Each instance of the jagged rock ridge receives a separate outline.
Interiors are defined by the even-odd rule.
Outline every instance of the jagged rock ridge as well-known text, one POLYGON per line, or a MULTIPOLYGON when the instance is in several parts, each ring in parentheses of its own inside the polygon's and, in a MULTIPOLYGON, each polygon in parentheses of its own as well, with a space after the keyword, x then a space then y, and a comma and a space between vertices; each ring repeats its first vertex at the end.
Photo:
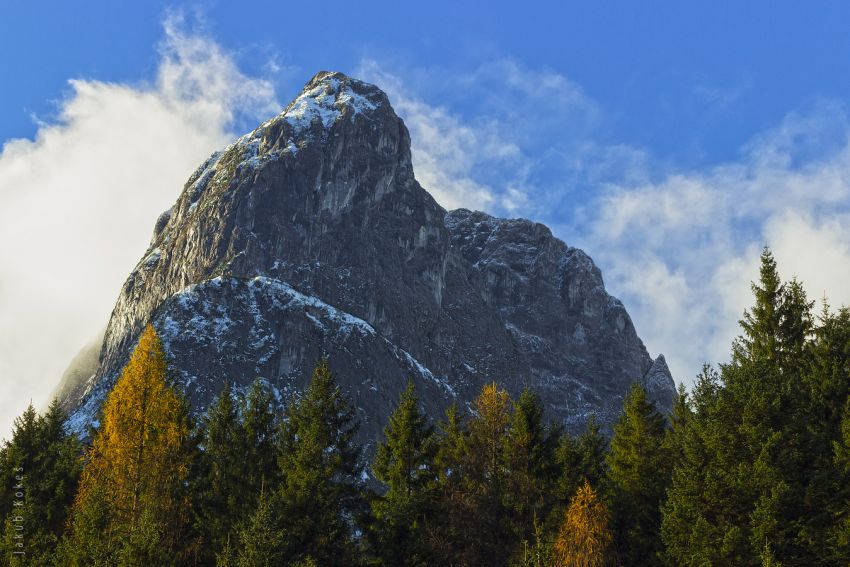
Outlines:
POLYGON ((320 72, 284 111, 210 158, 190 177, 176 203, 157 220, 150 247, 125 282, 106 330, 97 369, 90 379, 62 387, 74 428, 81 430, 91 421, 146 323, 152 322, 164 340, 177 380, 198 412, 205 409, 228 381, 244 388, 258 377, 268 382, 280 401, 305 386, 316 360, 325 354, 342 387, 352 396, 362 422, 361 437, 366 443, 376 439, 408 379, 415 380, 428 414, 437 417, 450 402, 469 403, 485 382, 496 380, 515 395, 526 385, 541 395, 550 417, 578 431, 592 413, 610 427, 631 382, 644 381, 661 407, 669 408, 675 388, 662 356, 652 361, 621 302, 606 292, 600 271, 585 253, 556 239, 544 225, 520 219, 505 220, 463 209, 447 212, 415 181, 408 131, 380 89, 338 73, 320 72))

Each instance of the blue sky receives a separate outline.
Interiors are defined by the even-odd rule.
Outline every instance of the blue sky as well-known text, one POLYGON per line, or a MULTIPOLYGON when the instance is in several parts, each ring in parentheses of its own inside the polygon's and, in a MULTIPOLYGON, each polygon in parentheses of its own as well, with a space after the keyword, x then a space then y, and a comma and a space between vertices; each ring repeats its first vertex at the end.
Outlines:
POLYGON ((0 380, 0 399, 16 400, 0 412, 14 416, 29 397, 42 404, 69 358, 104 325, 122 280, 143 253, 157 213, 171 205, 188 175, 205 156, 280 109, 317 70, 340 70, 382 86, 411 131, 416 175, 445 207, 463 206, 542 221, 570 244, 584 248, 602 268, 609 290, 623 299, 652 355, 664 352, 677 380, 690 383, 703 361, 724 361, 755 276, 759 249, 767 243, 775 250, 784 276, 799 276, 815 299, 828 295, 833 306, 850 302, 850 128, 845 108, 850 98, 850 3, 840 3, 771 2, 565 2, 415 3, 382 2, 267 3, 110 3, 9 3, 0 8, 0 239, 0 380))
MULTIPOLYGON (((461 72, 491 59, 509 57, 529 67, 558 71, 579 85, 609 113, 605 134, 620 142, 651 148, 659 155, 689 165, 731 158, 754 133, 776 124, 789 110, 801 108, 823 97, 845 100, 850 96, 850 74, 844 72, 850 51, 850 5, 845 2, 819 2, 816 10, 798 2, 529 2, 489 2, 485 9, 474 3, 448 2, 407 3, 391 2, 253 2, 247 10, 241 3, 199 2, 188 8, 203 13, 208 30, 221 44, 237 52, 241 66, 249 73, 260 73, 271 58, 287 69, 273 77, 282 95, 292 94, 315 69, 357 70, 361 58, 373 58, 397 68, 446 69, 461 72)), ((34 135, 31 114, 50 116, 70 77, 133 82, 151 78, 157 67, 156 44, 162 37, 161 19, 178 4, 159 2, 130 3, 88 2, 86 10, 67 2, 6 4, 0 22, 0 74, 3 78, 0 139, 34 135)), ((444 86, 433 85, 434 97, 444 86)))

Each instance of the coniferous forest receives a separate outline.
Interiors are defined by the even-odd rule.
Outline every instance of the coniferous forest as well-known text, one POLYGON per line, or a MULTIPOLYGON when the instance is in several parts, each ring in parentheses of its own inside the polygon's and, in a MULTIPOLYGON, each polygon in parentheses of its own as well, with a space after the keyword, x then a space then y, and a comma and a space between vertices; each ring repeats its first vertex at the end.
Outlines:
POLYGON ((549 421, 532 390, 513 398, 496 383, 488 384, 468 407, 451 406, 437 423, 422 414, 412 383, 404 392, 369 463, 353 439, 357 428, 353 408, 324 361, 317 361, 310 386, 277 412, 271 393, 258 381, 247 393, 225 388, 203 418, 192 420, 186 400, 170 381, 166 355, 153 327, 148 327, 105 404, 87 443, 65 432, 63 411, 56 402, 40 415, 31 407, 16 420, 11 437, 0 450, 0 513, 3 519, 2 557, 16 565, 59 566, 169 565, 270 566, 274 565, 605 566, 817 566, 850 565, 850 309, 815 308, 799 281, 782 282, 770 251, 764 250, 751 306, 743 316, 728 364, 706 366, 689 392, 681 386, 671 416, 659 413, 640 384, 633 385, 610 439, 591 420, 583 433, 574 437, 549 421))

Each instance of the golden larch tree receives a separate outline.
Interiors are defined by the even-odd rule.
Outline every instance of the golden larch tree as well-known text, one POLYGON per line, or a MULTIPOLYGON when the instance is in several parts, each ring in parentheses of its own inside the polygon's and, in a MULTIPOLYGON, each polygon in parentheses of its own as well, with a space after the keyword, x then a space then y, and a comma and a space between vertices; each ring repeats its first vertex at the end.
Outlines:
POLYGON ((560 567, 602 567, 613 564, 609 557, 612 537, 609 527, 609 513, 589 483, 585 481, 584 485, 578 489, 569 506, 555 544, 555 566, 560 567))
POLYGON ((463 528, 468 538, 467 550, 469 554, 461 559, 460 563, 492 565, 499 565, 502 558, 509 554, 509 516, 504 497, 506 476, 505 449, 511 417, 512 403, 509 394, 494 382, 484 386, 481 393, 475 401, 476 413, 469 423, 465 462, 461 468, 468 506, 464 513, 463 528))
MULTIPOLYGON (((152 326, 147 325, 129 361, 103 406, 101 424, 86 455, 85 464, 74 506, 76 517, 90 524, 93 510, 100 510, 96 524, 103 530, 101 535, 115 546, 107 544, 107 548, 115 549, 138 545, 168 549, 186 515, 187 501, 180 491, 189 469, 189 460, 186 444, 189 428, 186 405, 182 396, 167 382, 167 365, 162 343, 152 326), (139 542, 138 537, 144 537, 147 541, 139 542)), ((75 520, 74 529, 78 532, 88 531, 75 520)), ((87 537, 82 533, 77 533, 78 539, 87 537)), ((101 541, 97 545, 102 549, 105 542, 101 541)))
POLYGON ((477 417, 471 425, 471 434, 474 440, 478 441, 483 449, 485 475, 491 480, 498 480, 501 466, 502 453, 511 418, 512 403, 509 395, 505 390, 500 388, 494 382, 484 386, 481 393, 475 402, 477 417))

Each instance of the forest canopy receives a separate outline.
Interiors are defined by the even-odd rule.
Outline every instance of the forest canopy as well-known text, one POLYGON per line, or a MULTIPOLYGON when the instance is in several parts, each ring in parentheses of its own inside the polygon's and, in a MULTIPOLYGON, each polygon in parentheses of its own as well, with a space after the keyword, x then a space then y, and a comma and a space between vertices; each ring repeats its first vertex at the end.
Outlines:
POLYGON ((630 389, 610 439, 592 421, 577 437, 548 421, 537 395, 527 390, 514 397, 496 383, 487 383, 467 407, 452 406, 435 422, 423 413, 412 381, 405 389, 370 460, 354 440, 358 425, 350 398, 338 387, 326 359, 317 362, 309 387, 280 410, 261 380, 244 392, 226 386, 205 414, 192 419, 185 399, 169 374, 165 350, 154 328, 148 326, 102 409, 99 423, 86 444, 66 432, 64 412, 56 402, 41 416, 31 407, 16 419, 11 436, 0 449, 0 515, 3 519, 2 554, 11 565, 439 565, 486 566, 847 565, 850 559, 850 310, 824 305, 816 312, 799 281, 781 282, 773 255, 765 248, 751 308, 744 313, 728 364, 706 366, 689 392, 681 386, 671 414, 661 414, 639 382, 630 389))

